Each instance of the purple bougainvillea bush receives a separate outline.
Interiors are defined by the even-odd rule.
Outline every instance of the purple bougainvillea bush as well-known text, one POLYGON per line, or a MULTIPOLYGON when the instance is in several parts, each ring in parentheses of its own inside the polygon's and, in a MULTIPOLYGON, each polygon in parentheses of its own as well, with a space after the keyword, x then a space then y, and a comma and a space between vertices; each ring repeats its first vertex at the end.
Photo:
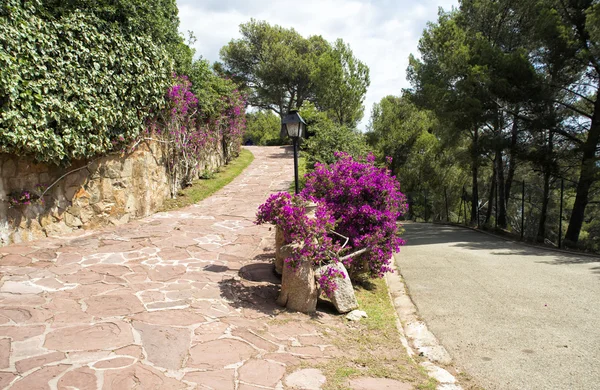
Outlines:
POLYGON ((351 274, 364 265, 357 262, 360 258, 368 268, 367 272, 373 277, 381 277, 387 272, 391 271, 390 263, 393 253, 399 251, 404 242, 399 235, 398 219, 406 210, 406 197, 400 190, 400 184, 387 168, 375 167, 375 158, 372 154, 356 160, 346 153, 336 153, 338 161, 330 165, 316 164, 314 171, 306 175, 306 185, 301 194, 303 198, 323 203, 336 220, 336 231, 351 240, 345 251, 350 252, 369 247, 368 252, 358 257, 350 258, 343 263, 351 274))
MULTIPOLYGON (((400 189, 400 185, 388 169, 375 167, 373 154, 357 160, 344 153, 337 153, 338 161, 330 165, 317 164, 314 171, 306 175, 306 186, 299 196, 292 196, 286 192, 272 195, 258 210, 256 224, 271 223, 282 228, 286 242, 292 242, 301 244, 285 262, 289 267, 296 268, 302 259, 310 259, 315 266, 338 262, 340 258, 345 258, 343 262, 351 275, 364 271, 372 277, 381 277, 387 272, 391 272, 390 261, 393 253, 398 251, 404 242, 399 236, 397 220, 406 210, 406 200, 400 189), (308 218, 304 204, 308 201, 313 201, 317 203, 315 218, 308 218), (332 231, 349 238, 348 244, 342 249, 343 239, 332 231), (346 256, 365 248, 369 250, 359 256, 346 256)), ((333 271, 323 273, 318 280, 321 290, 329 295, 336 289, 335 279, 344 276, 333 271)))
POLYGON ((218 150, 219 145, 227 161, 239 153, 241 142, 245 128, 245 111, 246 103, 245 96, 236 89, 231 90, 227 95, 221 96, 211 109, 210 115, 202 110, 207 107, 201 107, 198 99, 192 90, 192 85, 187 76, 173 74, 173 83, 167 92, 166 99, 167 107, 157 114, 156 118, 149 121, 147 130, 143 137, 155 135, 160 137, 163 144, 170 176, 172 180, 172 196, 176 194, 180 186, 190 183, 197 175, 199 165, 206 155, 218 150))

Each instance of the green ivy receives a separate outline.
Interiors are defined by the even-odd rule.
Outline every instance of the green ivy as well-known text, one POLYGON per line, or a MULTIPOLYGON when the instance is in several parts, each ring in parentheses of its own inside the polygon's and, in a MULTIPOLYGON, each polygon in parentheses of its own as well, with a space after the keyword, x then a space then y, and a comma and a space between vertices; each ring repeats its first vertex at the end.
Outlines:
POLYGON ((149 37, 130 34, 108 27, 91 14, 76 12, 56 19, 46 20, 40 16, 40 1, 5 0, 0 7, 0 152, 32 156, 41 161, 62 162, 104 154, 133 139, 144 129, 148 118, 165 105, 164 95, 171 83, 172 62, 164 50, 153 43, 149 37))

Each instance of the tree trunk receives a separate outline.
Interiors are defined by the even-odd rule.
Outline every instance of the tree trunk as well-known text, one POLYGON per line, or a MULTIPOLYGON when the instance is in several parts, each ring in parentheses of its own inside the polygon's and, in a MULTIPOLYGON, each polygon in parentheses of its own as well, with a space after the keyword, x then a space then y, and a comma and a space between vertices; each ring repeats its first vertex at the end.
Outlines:
POLYGON ((506 229, 507 225, 506 214, 505 184, 504 179, 504 171, 502 155, 502 150, 499 148, 496 153, 496 157, 495 161, 497 178, 498 188, 498 228, 506 229))
POLYGON ((546 152, 544 158, 543 168, 544 180, 542 206, 538 229, 537 238, 537 242, 543 242, 546 234, 545 232, 548 207, 550 199, 550 183, 553 171, 554 171, 553 166, 554 163, 553 158, 553 141, 554 133, 552 129, 549 130, 546 152))
POLYGON ((491 182, 488 201, 488 207, 486 213, 485 226, 489 226, 492 213, 495 193, 496 181, 496 168, 495 163, 493 167, 493 172, 491 178, 491 182))
POLYGON ((549 169, 545 169, 544 174, 544 179, 543 196, 541 212, 538 229, 537 238, 537 242, 544 242, 545 236, 545 231, 547 216, 547 212, 549 201, 550 184, 551 174, 549 169))
POLYGON ((600 98, 597 97, 594 106, 594 111, 588 136, 582 148, 583 150, 579 181, 577 187, 576 197, 572 211, 568 228, 565 238, 565 245, 572 246, 576 245, 579 237, 584 219, 585 209, 589 200, 589 190, 595 180, 596 169, 595 165, 596 161, 595 155, 597 146, 600 139, 600 98))
POLYGON ((478 132, 478 128, 475 128, 473 133, 472 156, 472 189, 471 220, 470 218, 471 223, 477 223, 478 205, 478 173, 479 163, 478 132))
POLYGON ((510 199, 511 188, 516 168, 516 156, 518 136, 518 119, 517 121, 518 108, 515 115, 514 115, 512 128, 511 133, 510 153, 509 157, 508 166, 508 171, 506 179, 505 188, 505 193, 506 207, 510 199))

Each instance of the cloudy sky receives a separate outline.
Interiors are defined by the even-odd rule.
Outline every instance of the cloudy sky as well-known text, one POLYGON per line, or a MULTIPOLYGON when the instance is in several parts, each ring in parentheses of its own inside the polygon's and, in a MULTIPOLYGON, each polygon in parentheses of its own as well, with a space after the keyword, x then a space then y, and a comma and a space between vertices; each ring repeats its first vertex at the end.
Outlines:
POLYGON ((428 21, 437 20, 438 7, 449 10, 458 4, 458 0, 310 0, 306 1, 274 0, 177 0, 182 31, 192 31, 197 39, 195 46, 197 53, 212 62, 219 60, 219 49, 233 39, 240 38, 239 25, 253 18, 286 27, 292 27, 304 36, 319 35, 330 41, 340 38, 349 43, 355 55, 370 67, 371 83, 365 102, 365 118, 359 127, 364 129, 367 125, 373 103, 390 94, 398 95, 407 84, 405 73, 410 53, 417 53, 418 40, 428 21))

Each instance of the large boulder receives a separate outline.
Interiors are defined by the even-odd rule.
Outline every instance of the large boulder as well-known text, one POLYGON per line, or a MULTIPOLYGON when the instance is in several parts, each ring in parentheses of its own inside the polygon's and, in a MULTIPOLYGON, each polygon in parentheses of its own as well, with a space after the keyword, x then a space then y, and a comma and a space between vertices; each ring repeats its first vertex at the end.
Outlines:
POLYGON ((330 298, 336 309, 340 313, 346 313, 356 309, 359 307, 349 275, 344 265, 340 262, 337 263, 324 265, 316 269, 315 274, 316 280, 322 276, 327 270, 331 268, 335 269, 344 275, 344 277, 337 277, 335 281, 337 287, 330 298))

